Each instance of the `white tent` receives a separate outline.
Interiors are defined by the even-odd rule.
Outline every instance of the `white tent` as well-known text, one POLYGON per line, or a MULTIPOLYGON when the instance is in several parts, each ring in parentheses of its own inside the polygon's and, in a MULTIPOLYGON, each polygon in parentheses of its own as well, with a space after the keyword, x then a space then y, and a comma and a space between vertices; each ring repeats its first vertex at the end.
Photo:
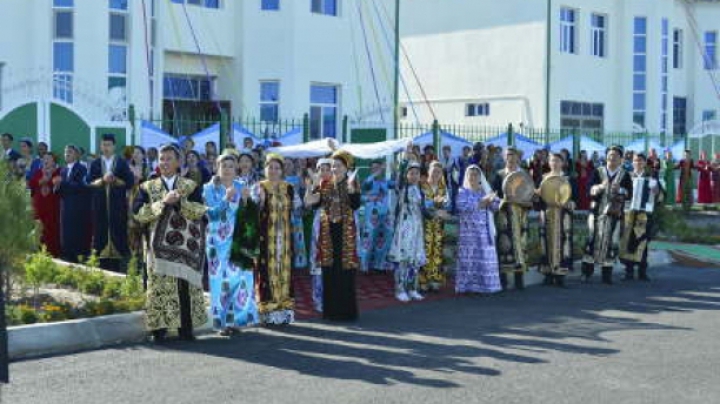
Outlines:
MULTIPOLYGON (((525 159, 530 158, 536 150, 545 148, 544 146, 520 134, 514 134, 515 142, 514 147, 523 153, 522 158, 525 159)), ((486 146, 491 145, 496 147, 500 147, 504 150, 508 148, 508 135, 504 133, 494 137, 484 142, 486 146)))
MULTIPOLYGON (((212 141, 219 147, 220 145, 220 123, 217 123, 189 137, 194 141, 194 150, 200 153, 205 153, 205 143, 212 141)), ((236 147, 242 148, 243 140, 247 137, 253 138, 253 145, 262 144, 262 140, 259 139, 246 128, 234 122, 232 126, 233 137, 236 147)), ((183 142, 187 137, 181 139, 183 142)))
POLYGON ((381 142, 360 144, 344 144, 339 148, 346 151, 357 158, 368 159, 375 159, 390 156, 405 149, 409 140, 406 139, 395 139, 381 142))
POLYGON ((720 120, 711 120, 702 122, 693 127, 688 133, 688 137, 693 138, 701 138, 710 135, 720 135, 720 120))
MULTIPOLYGON (((584 135, 581 135, 579 143, 579 150, 585 150, 590 156, 596 151, 601 154, 605 154, 606 146, 584 135)), ((553 152, 559 152, 563 149, 566 149, 572 153, 573 151, 573 134, 564 138, 549 144, 548 149, 553 152)))
POLYGON ((684 155, 684 152, 686 148, 685 141, 682 141, 682 140, 677 142, 670 147, 670 151, 672 152, 673 160, 678 161, 682 159, 684 155))
MULTIPOLYGON (((444 146, 448 145, 451 147, 453 155, 460 155, 464 146, 472 146, 472 142, 448 132, 441 130, 439 134, 440 136, 440 149, 444 146)), ((429 131, 417 136, 412 139, 413 144, 421 147, 421 149, 426 145, 434 145, 434 139, 433 132, 429 131)), ((439 154, 441 150, 436 150, 436 153, 439 154)), ((406 143, 410 139, 405 139, 406 143)))
POLYGON ((176 143, 177 139, 162 130, 158 127, 147 121, 141 121, 140 140, 139 144, 146 149, 153 147, 158 148, 163 145, 167 144, 176 143))
MULTIPOLYGON (((237 147, 242 147, 243 142, 245 138, 250 137, 253 141, 253 146, 255 146, 263 144, 263 140, 259 138, 245 127, 236 122, 232 126, 233 135, 233 139, 237 147)), ((219 137, 219 131, 218 134, 219 137)))
POLYGON ((267 153, 276 153, 288 158, 313 158, 325 156, 333 152, 332 143, 335 147, 339 146, 336 140, 331 138, 325 138, 319 140, 287 146, 273 147, 267 149, 267 153))

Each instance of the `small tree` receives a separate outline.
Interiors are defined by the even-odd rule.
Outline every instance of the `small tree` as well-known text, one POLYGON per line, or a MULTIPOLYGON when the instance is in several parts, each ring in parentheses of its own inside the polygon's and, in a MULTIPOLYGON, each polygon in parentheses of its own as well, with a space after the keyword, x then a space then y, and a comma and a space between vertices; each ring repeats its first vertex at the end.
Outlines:
POLYGON ((12 276, 23 269, 23 263, 27 255, 37 249, 39 238, 39 226, 33 214, 30 196, 24 182, 14 177, 8 164, 0 160, 0 382, 8 383, 8 360, 7 337, 5 313, 5 297, 10 295, 10 285, 12 276))

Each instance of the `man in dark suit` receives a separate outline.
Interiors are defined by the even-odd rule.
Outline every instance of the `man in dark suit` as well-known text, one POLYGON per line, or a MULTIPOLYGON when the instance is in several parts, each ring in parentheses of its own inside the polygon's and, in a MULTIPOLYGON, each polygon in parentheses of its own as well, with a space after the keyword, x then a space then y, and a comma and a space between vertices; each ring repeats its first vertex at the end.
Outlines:
POLYGON ((128 202, 126 192, 133 187, 134 177, 126 161, 115 155, 116 140, 113 134, 104 134, 101 141, 101 156, 93 161, 90 166, 87 182, 92 189, 92 202, 94 214, 94 227, 93 248, 101 260, 101 264, 105 267, 113 269, 120 269, 117 261, 123 262, 130 256, 127 235, 128 202), (116 262, 107 262, 111 260, 116 262))
POLYGON ((0 136, 0 143, 2 144, 3 150, 2 160, 10 161, 11 163, 15 163, 21 156, 17 151, 12 148, 14 140, 13 135, 9 133, 5 133, 0 136))
POLYGON ((80 152, 77 147, 73 145, 65 146, 64 157, 67 165, 61 171, 61 175, 58 180, 58 192, 61 198, 61 244, 62 258, 69 262, 78 262, 78 256, 88 257, 90 248, 87 232, 89 228, 88 206, 90 206, 90 196, 87 184, 87 168, 78 161, 80 152))

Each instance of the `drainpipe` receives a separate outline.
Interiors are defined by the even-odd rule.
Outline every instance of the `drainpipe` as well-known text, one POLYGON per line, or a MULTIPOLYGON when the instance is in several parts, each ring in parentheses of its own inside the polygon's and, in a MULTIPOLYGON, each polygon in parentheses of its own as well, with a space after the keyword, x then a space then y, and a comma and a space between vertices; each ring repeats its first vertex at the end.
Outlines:
POLYGON ((552 37, 551 33, 552 27, 552 0, 547 0, 546 31, 546 90, 545 128, 545 143, 549 145, 550 139, 550 125, 551 91, 551 72, 552 50, 552 37))

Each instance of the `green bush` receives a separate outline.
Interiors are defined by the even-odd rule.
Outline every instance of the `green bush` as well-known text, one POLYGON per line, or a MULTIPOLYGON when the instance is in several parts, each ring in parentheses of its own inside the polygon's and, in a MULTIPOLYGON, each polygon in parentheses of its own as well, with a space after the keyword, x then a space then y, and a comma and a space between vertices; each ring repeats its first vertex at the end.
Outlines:
POLYGON ((43 247, 41 251, 30 256, 30 259, 25 264, 25 280, 37 290, 42 285, 54 282, 59 272, 58 264, 55 263, 44 247, 43 247))

